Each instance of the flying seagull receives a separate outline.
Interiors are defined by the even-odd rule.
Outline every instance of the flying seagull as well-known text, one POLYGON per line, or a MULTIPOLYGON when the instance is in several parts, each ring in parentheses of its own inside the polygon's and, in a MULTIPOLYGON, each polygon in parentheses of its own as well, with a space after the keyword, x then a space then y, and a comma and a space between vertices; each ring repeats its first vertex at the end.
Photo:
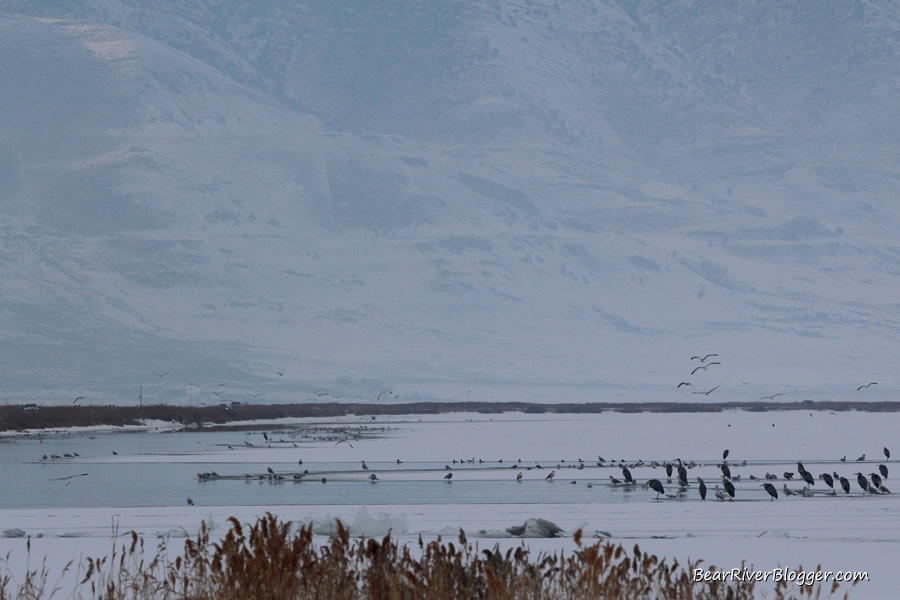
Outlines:
POLYGON ((877 385, 877 382, 871 382, 865 385, 862 385, 857 388, 857 391, 859 391, 863 389, 866 389, 873 385, 877 385))
POLYGON ((691 375, 695 374, 697 370, 704 370, 708 369, 709 366, 715 365, 719 365, 722 363, 716 362, 710 362, 710 363, 703 365, 701 365, 692 370, 691 375))
POLYGON ((774 398, 785 394, 783 393, 778 393, 768 396, 764 396, 759 399, 762 400, 774 400, 774 398))
POLYGON ((63 480, 67 481, 77 477, 86 476, 89 474, 87 473, 82 473, 80 474, 72 475, 64 477, 49 479, 49 481, 58 481, 63 480))
POLYGON ((677 388, 679 388, 686 385, 689 386, 694 387, 692 386, 694 385, 689 382, 680 382, 677 386, 677 388))
POLYGON ((705 363, 706 360, 711 357, 716 357, 719 355, 714 353, 712 354, 708 354, 702 357, 698 356, 695 356, 691 357, 691 360, 698 359, 702 362, 700 363, 705 363))
POLYGON ((81 400, 85 399, 85 397, 83 396, 79 396, 73 401, 73 405, 74 404, 81 400))
POLYGON ((707 391, 703 392, 697 392, 695 391, 691 393, 693 394, 700 395, 704 395, 708 396, 720 386, 718 385, 707 391))

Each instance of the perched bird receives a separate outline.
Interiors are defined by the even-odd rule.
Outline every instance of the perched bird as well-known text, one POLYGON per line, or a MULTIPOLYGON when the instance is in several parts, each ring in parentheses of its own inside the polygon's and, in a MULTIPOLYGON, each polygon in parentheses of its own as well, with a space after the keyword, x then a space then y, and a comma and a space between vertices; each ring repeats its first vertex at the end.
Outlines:
POLYGON ((889 459, 890 459, 890 451, 887 447, 883 447, 883 452, 886 458, 889 459))
POLYGON ((783 486, 783 491, 785 495, 786 496, 790 496, 794 494, 794 492, 787 487, 786 482, 783 486))
POLYGON ((872 483, 875 488, 877 488, 881 487, 882 483, 882 479, 881 478, 878 474, 874 473, 870 473, 869 475, 871 479, 872 483))
POLYGON ((856 459, 856 462, 864 462, 866 456, 864 452, 860 457, 856 459))
POLYGON ((194 504, 194 500, 193 502, 192 498, 188 497, 187 500, 187 504, 193 506, 194 504))
POLYGON ((623 481, 619 480, 613 476, 611 475, 610 474, 609 478, 613 485, 620 485, 622 482, 623 481))
POLYGON ((791 472, 784 472, 783 474, 784 478, 788 480, 792 480, 793 476, 793 473, 791 472))
POLYGON ((848 479, 844 477, 839 477, 840 484, 842 488, 845 492, 845 494, 849 494, 850 492, 851 485, 848 479))
POLYGON ((626 483, 633 484, 634 482, 633 478, 630 471, 627 467, 622 467, 623 477, 626 483))
POLYGON ((765 483, 761 485, 772 498, 773 500, 778 498, 778 493, 776 488, 770 483, 765 483))
POLYGON ((812 475, 812 474, 805 470, 803 470, 800 474, 802 478, 807 484, 811 485, 815 485, 815 481, 812 475))
POLYGON ((276 473, 274 471, 271 467, 267 467, 267 469, 268 473, 272 474, 276 473))
POLYGON ((867 478, 860 472, 856 473, 859 486, 863 489, 864 492, 868 491, 869 487, 869 483, 867 478))
POLYGON ((725 477, 730 479, 731 477, 731 473, 730 469, 727 464, 724 463, 720 465, 720 468, 722 472, 725 477))
POLYGON ((649 487, 653 490, 657 492, 657 496, 656 499, 658 500, 660 494, 664 494, 665 490, 661 482, 657 479, 650 479, 647 483, 649 487))
POLYGON ((718 484, 717 484, 714 489, 714 493, 718 500, 723 501, 725 500, 723 492, 720 490, 718 484))
POLYGON ((819 474, 819 478, 823 480, 832 490, 834 493, 834 479, 831 474, 825 473, 819 474))
POLYGON ((444 476, 444 480, 446 480, 448 481, 452 479, 453 473, 448 473, 444 476))
POLYGON ((361 461, 361 468, 364 470, 369 470, 369 469, 365 461, 363 461, 365 460, 361 461))
POLYGON ((887 479, 888 477, 888 469, 886 465, 882 464, 881 463, 878 467, 881 474, 883 478, 887 479))
POLYGON ((727 455, 728 456, 730 451, 729 449, 725 449, 723 452, 723 460, 727 459, 727 455))
POLYGON ((723 478, 723 484, 727 493, 733 498, 735 497, 735 487, 731 481, 727 478, 723 478))
POLYGON ((705 501, 707 493, 707 487, 703 479, 698 477, 697 479, 699 483, 699 493, 702 501, 705 501))
POLYGON ((554 477, 557 471, 553 470, 545 477, 545 480, 552 480, 554 477))
POLYGON ((369 480, 373 483, 377 481, 378 479, 377 475, 375 473, 371 473, 369 476, 369 480))
POLYGON ((523 473, 521 472, 520 472, 517 474, 516 481, 519 482, 521 481, 523 477, 523 473))

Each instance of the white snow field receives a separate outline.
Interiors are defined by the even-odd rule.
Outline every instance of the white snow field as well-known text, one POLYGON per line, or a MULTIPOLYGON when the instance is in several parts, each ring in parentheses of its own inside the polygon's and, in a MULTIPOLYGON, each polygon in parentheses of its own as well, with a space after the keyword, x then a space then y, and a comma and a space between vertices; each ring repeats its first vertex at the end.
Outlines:
MULTIPOLYGON (((855 472, 877 473, 879 463, 893 472, 896 464, 882 453, 896 437, 898 416, 892 413, 794 411, 786 412, 539 414, 457 414, 392 417, 355 417, 305 422, 305 426, 340 423, 355 427, 386 427, 391 435, 345 443, 318 440, 281 443, 295 425, 273 424, 268 434, 272 446, 237 447, 244 439, 263 440, 261 433, 232 432, 236 445, 205 445, 192 440, 217 434, 190 434, 191 451, 78 458, 73 472, 89 472, 115 461, 136 468, 150 460, 174 468, 182 463, 199 463, 197 470, 214 470, 224 476, 221 480, 189 483, 195 505, 188 506, 182 494, 165 506, 120 506, 115 490, 106 490, 105 502, 93 507, 66 507, 62 481, 56 508, 8 508, 0 510, 0 532, 19 528, 26 537, 0 537, 1 567, 18 579, 45 559, 53 582, 69 560, 109 554, 114 526, 120 534, 133 530, 146 537, 148 548, 155 548, 157 536, 168 536, 170 552, 181 552, 180 537, 195 536, 202 520, 213 527, 213 537, 224 534, 230 515, 246 523, 270 511, 285 520, 315 522, 317 529, 330 518, 341 518, 355 535, 383 535, 388 527, 398 539, 414 544, 418 537, 455 539, 462 527, 470 543, 504 548, 524 544, 534 551, 572 551, 572 537, 529 539, 510 537, 505 530, 535 516, 555 523, 569 534, 582 527, 589 542, 594 535, 680 561, 700 559, 725 570, 750 565, 764 572, 778 567, 865 572, 869 578, 852 588, 851 598, 889 597, 895 587, 894 559, 900 549, 900 505, 896 494, 865 495, 856 482, 855 472), (302 485, 271 486, 228 477, 261 464, 276 465, 276 473, 290 473, 282 467, 300 457, 310 473, 302 485), (851 480, 851 493, 832 495, 824 481, 817 479, 810 497, 782 495, 784 484, 799 492, 797 460, 815 475, 835 471, 851 480), (218 505, 215 497, 236 486, 245 486, 250 499, 258 488, 283 494, 284 502, 271 505, 218 505), (734 501, 716 501, 713 492, 725 448, 733 475, 740 475, 734 501), (677 498, 677 485, 668 483, 663 467, 650 467, 651 462, 696 461, 689 471, 690 489, 677 498), (660 478, 670 499, 638 486, 611 485, 610 475, 622 479, 621 459, 639 482, 660 478), (349 492, 340 503, 309 503, 330 485, 344 485, 349 492), (767 472, 777 473, 778 500, 771 500, 754 476, 762 478, 767 472), (377 488, 387 502, 364 506, 353 497, 362 496, 377 488), (695 477, 702 476, 711 488, 708 499, 701 502, 695 477), (483 498, 456 495, 456 489, 484 490, 483 498), (407 500, 412 485, 424 490, 415 504, 407 500), (373 486, 366 478, 375 471, 379 479, 373 486), (330 478, 325 486, 316 480, 326 472, 330 478), (793 481, 784 481, 783 472, 795 472, 793 481), (866 432, 863 436, 848 437, 845 431, 866 432), (442 481, 446 472, 453 472, 452 483, 442 481), (552 469, 558 474, 551 480, 544 479, 552 469), (865 452, 866 462, 854 460, 865 452), (522 471, 523 483, 514 479, 522 471)), ((74 569, 59 582, 64 595, 74 589, 74 569)), ((66 437, 66 446, 77 450, 81 437, 66 437)), ((3 440, 12 446, 29 442, 9 435, 3 440)), ((178 447, 180 434, 159 434, 178 447)), ((73 480, 72 485, 90 485, 90 475, 73 480)), ((4 494, 16 494, 16 488, 8 485, 4 494)), ((34 470, 34 478, 50 472, 34 470)), ((34 469, 54 468, 36 463, 34 469)))

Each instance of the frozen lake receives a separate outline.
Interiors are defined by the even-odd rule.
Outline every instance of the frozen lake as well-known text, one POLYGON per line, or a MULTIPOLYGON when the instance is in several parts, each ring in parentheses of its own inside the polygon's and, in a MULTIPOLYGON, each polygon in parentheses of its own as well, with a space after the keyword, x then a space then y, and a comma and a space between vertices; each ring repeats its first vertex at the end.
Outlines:
MULTIPOLYGON (((7 435, 0 444, 0 463, 6 484, 0 492, 0 530, 19 527, 32 537, 32 552, 46 552, 51 565, 109 548, 112 525, 150 535, 182 535, 196 531, 202 518, 222 524, 229 515, 249 521, 269 510, 287 520, 341 518, 350 524, 364 504, 370 513, 401 518, 405 526, 394 534, 410 540, 465 530, 470 540, 486 545, 523 543, 517 539, 496 539, 498 533, 533 516, 551 520, 570 533, 581 526, 589 537, 598 533, 667 556, 705 560, 725 568, 738 567, 743 559, 763 570, 779 566, 868 571, 870 580, 855 587, 852 597, 869 597, 891 588, 891 556, 900 549, 900 494, 868 495, 857 484, 855 472, 877 473, 879 464, 890 469, 884 484, 890 489, 895 462, 883 456, 882 447, 892 447, 900 417, 894 413, 760 412, 571 415, 473 414, 365 418, 359 417, 272 424, 255 431, 46 434, 40 438, 7 435), (734 501, 716 502, 712 487, 721 483, 720 465, 725 448, 732 475, 738 476, 734 501), (640 484, 656 477, 666 486, 666 497, 640 486, 613 485, 610 476, 623 480, 623 464, 640 484), (662 463, 679 460, 688 464, 689 487, 678 495, 677 472, 669 484, 662 463), (809 496, 784 497, 782 489, 802 490, 797 461, 817 478, 809 496), (835 472, 850 479, 851 492, 834 495, 818 474, 835 472), (778 501, 771 501, 761 486, 765 473, 777 474, 778 501), (696 478, 701 476, 711 489, 705 503, 699 499, 696 478)), ((0 539, 0 556, 10 552, 10 568, 23 565, 25 539, 0 539)), ((526 540, 535 549, 572 549, 571 539, 526 540)))

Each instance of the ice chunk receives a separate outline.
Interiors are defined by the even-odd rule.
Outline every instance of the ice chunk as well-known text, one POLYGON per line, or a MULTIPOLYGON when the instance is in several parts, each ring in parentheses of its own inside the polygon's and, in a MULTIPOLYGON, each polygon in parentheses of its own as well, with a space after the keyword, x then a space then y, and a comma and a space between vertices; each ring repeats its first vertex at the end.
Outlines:
POLYGON ((350 533, 355 536, 378 537, 384 536, 389 533, 398 534, 402 534, 407 533, 408 527, 405 514, 394 517, 384 514, 380 514, 376 518, 370 515, 365 505, 362 505, 358 511, 350 527, 350 533))
POLYGON ((506 529, 511 535, 516 537, 537 538, 542 538, 561 537, 566 535, 564 531, 556 524, 540 518, 530 518, 521 526, 513 526, 506 529))
POLYGON ((26 533, 24 530, 16 528, 8 529, 2 531, 2 537, 7 538, 20 538, 25 537, 26 533))

